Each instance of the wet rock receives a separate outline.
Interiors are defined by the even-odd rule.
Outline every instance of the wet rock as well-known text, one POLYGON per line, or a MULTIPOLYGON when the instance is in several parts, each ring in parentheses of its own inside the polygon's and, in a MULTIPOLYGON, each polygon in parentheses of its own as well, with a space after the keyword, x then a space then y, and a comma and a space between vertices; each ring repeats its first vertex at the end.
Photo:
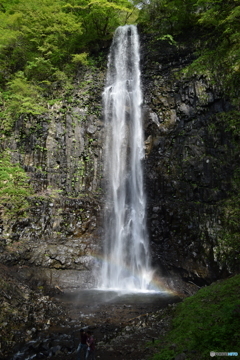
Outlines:
POLYGON ((88 126, 87 131, 87 133, 92 135, 93 134, 97 131, 97 127, 93 125, 89 125, 91 126, 88 126))
POLYGON ((218 117, 220 111, 231 109, 231 103, 224 99, 218 87, 212 85, 207 77, 196 75, 176 79, 175 74, 194 59, 190 44, 183 46, 180 50, 164 43, 151 39, 153 45, 150 47, 147 34, 142 36, 146 36, 142 45, 143 56, 142 65, 142 75, 144 98, 144 120, 145 138, 148 142, 146 157, 144 162, 146 182, 145 186, 148 202, 148 227, 150 231, 151 246, 155 264, 161 268, 161 274, 171 277, 181 275, 183 281, 190 281, 200 286, 211 282, 221 275, 222 264, 220 259, 214 258, 213 253, 218 239, 218 235, 223 229, 220 223, 224 216, 222 207, 222 203, 226 197, 226 190, 222 189, 227 184, 231 188, 231 175, 234 171, 234 159, 231 154, 232 137, 218 117), (163 50, 162 54, 158 52, 159 47, 163 50), (188 251, 191 243, 191 251, 188 251))
POLYGON ((180 353, 182 354, 177 354, 179 355, 175 356, 174 360, 185 360, 186 358, 186 354, 184 353, 180 353))
MULTIPOLYGON (((53 325, 57 323, 59 318, 64 315, 63 309, 52 302, 48 296, 43 296, 41 292, 35 289, 34 291, 21 280, 15 272, 1 265, 0 267, 1 289, 8 287, 8 297, 4 297, 4 292, 0 291, 0 301, 1 319, 6 321, 0 322, 1 334, 1 358, 9 358, 9 356, 20 343, 23 344, 29 342, 29 352, 42 348, 42 342, 40 339, 36 341, 39 331, 46 329, 46 325, 51 323, 53 325)), ((20 353, 14 359, 24 359, 20 353)), ((42 349, 48 350, 50 346, 46 346, 42 349)))

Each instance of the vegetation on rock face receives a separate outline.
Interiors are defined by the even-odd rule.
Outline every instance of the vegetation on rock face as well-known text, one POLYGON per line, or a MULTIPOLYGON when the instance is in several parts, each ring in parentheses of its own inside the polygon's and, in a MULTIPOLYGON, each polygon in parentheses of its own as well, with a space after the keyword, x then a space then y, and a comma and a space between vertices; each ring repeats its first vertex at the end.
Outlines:
MULTIPOLYGON (((228 155, 233 157, 236 169, 232 175, 232 180, 226 193, 226 198, 218 205, 221 210, 221 230, 218 235, 218 243, 214 250, 214 257, 234 269, 233 263, 238 267, 240 253, 239 240, 240 229, 239 224, 239 195, 240 174, 238 170, 240 150, 239 146, 240 122, 239 92, 240 76, 240 5, 239 1, 233 0, 224 1, 198 0, 189 0, 185 1, 177 0, 155 0, 151 1, 142 1, 139 22, 144 32, 151 33, 154 39, 163 40, 176 47, 181 47, 184 41, 188 43, 194 39, 195 59, 176 75, 184 74, 184 79, 203 75, 223 97, 228 98, 233 106, 234 110, 223 112, 216 117, 221 120, 222 124, 215 132, 224 131, 231 134, 232 142, 228 147, 228 155)), ((216 123, 211 122, 209 126, 215 127, 216 123)), ((202 96, 206 96, 205 90, 202 96)))
POLYGON ((5 135, 11 134, 12 129, 13 125, 18 117, 22 115, 38 115, 47 110, 44 105, 44 101, 41 95, 41 88, 28 81, 21 70, 13 76, 12 80, 7 83, 8 91, 4 92, 1 97, 3 110, 0 115, 1 122, 0 129, 5 135))
POLYGON ((208 359, 211 351, 220 352, 239 352, 240 340, 240 303, 239 299, 240 293, 240 289, 239 285, 240 279, 240 274, 224 281, 220 281, 209 286, 199 290, 198 293, 186 299, 181 303, 177 305, 173 316, 172 327, 164 339, 159 342, 159 351, 153 358, 153 360, 170 360, 179 354, 185 354, 184 359, 208 359))
POLYGON ((142 3, 142 9, 140 15, 140 23, 160 39, 167 39, 166 36, 170 39, 174 40, 178 35, 191 32, 196 34, 196 52, 197 58, 187 70, 190 72, 204 73, 210 75, 211 79, 227 93, 234 98, 237 105, 239 105, 238 101, 240 76, 240 24, 239 20, 240 14, 240 10, 239 1, 233 0, 221 0, 217 1, 207 0, 189 0, 185 1, 179 0, 154 0, 150 2, 147 1, 142 3))
POLYGON ((240 225, 239 221, 240 217, 240 174, 239 167, 240 147, 239 143, 240 131, 240 115, 239 111, 229 111, 231 112, 218 114, 221 121, 226 125, 226 131, 231 132, 233 140, 231 144, 231 151, 233 155, 234 166, 235 170, 232 177, 231 186, 229 189, 227 199, 223 203, 223 231, 219 235, 219 245, 217 249, 217 255, 220 259, 225 261, 229 265, 235 267, 234 264, 238 265, 240 258, 240 225))
MULTIPOLYGON (((184 71, 187 76, 195 73, 204 74, 228 97, 235 106, 235 111, 222 113, 220 121, 224 122, 226 131, 231 132, 234 140, 228 150, 234 152, 236 167, 229 190, 221 204, 222 213, 221 226, 224 230, 219 236, 219 243, 216 247, 216 257, 229 264, 239 263, 240 254, 239 250, 240 230, 239 224, 240 210, 240 173, 238 169, 240 155, 239 140, 240 111, 239 104, 240 62, 240 11, 239 0, 158 0, 144 1, 137 7, 127 0, 82 0, 13 0, 3 0, 0 5, 0 137, 5 140, 12 133, 16 120, 20 118, 27 123, 28 117, 44 114, 49 106, 53 105, 61 92, 66 94, 71 89, 73 76, 85 67, 94 66, 93 54, 101 58, 101 52, 108 44, 116 27, 128 23, 138 22, 146 32, 154 34, 155 39, 164 40, 177 47, 178 36, 193 32, 195 39, 196 59, 184 71)), ((239 285, 240 277, 236 276, 224 282, 220 282, 201 290, 194 296, 183 301, 177 308, 171 331, 160 346, 161 352, 155 355, 154 360, 169 359, 185 351, 188 359, 209 358, 209 351, 238 351, 240 343, 240 320, 239 285)), ((12 163, 9 154, 2 148, 0 152, 0 210, 2 215, 11 217, 22 214, 28 206, 27 198, 32 194, 29 178, 21 167, 12 163)), ((86 169, 93 174, 94 169, 87 154, 78 163, 78 177, 85 176, 86 169)), ((10 301, 5 301, 2 311, 10 321, 17 321, 12 314, 10 301)), ((89 133, 88 147, 93 153, 95 141, 89 133)), ((5 280, 0 283, 4 292, 12 291, 5 280)), ((68 225, 66 220, 59 228, 68 231, 68 225)), ((5 317, 0 317, 1 327, 5 326, 5 317)), ((4 330, 4 335, 8 341, 8 331, 4 330)), ((90 91, 87 86, 83 86, 84 91, 90 91)), ((64 132, 58 131, 63 138, 64 132)), ((89 99, 89 108, 93 106, 89 99)), ((95 109, 97 117, 100 111, 95 109)), ((87 225, 89 219, 83 219, 87 225)), ((19 289, 19 297, 23 297, 19 289)))
POLYGON ((28 176, 20 166, 16 164, 12 164, 10 160, 10 156, 4 151, 0 160, 0 209, 3 215, 7 215, 12 216, 16 214, 20 215, 20 211, 22 213, 27 209, 28 205, 27 197, 31 195, 31 187, 28 182, 28 176))
POLYGON ((41 1, 37 0, 29 1, 20 0, 14 3, 7 0, 1 3, 0 16, 1 22, 0 29, 1 37, 0 44, 1 78, 1 85, 3 89, 16 71, 23 71, 28 80, 44 82, 51 81, 57 76, 56 72, 60 70, 64 71, 66 63, 70 63, 73 55, 78 55, 83 54, 91 50, 93 46, 98 48, 99 43, 111 38, 113 32, 117 26, 126 23, 133 11, 133 6, 126 0, 117 0, 113 2, 105 0, 93 1, 72 1, 68 2, 59 0, 51 1, 47 0, 41 1))
POLYGON ((20 0, 13 2, 6 0, 1 3, 0 12, 0 89, 2 93, 0 100, 0 109, 1 131, 6 133, 10 132, 16 118, 22 114, 39 114, 46 111, 47 99, 52 90, 52 86, 57 84, 64 86, 66 79, 72 76, 75 71, 76 65, 88 65, 88 53, 99 51, 104 46, 104 42, 110 39, 116 27, 124 24, 132 19, 137 11, 128 0, 115 0, 114 2, 105 0, 93 1, 72 1, 68 2, 59 0, 52 1, 48 0, 41 1, 37 0, 29 1, 20 0))
MULTIPOLYGON (((66 95, 71 86, 73 76, 86 66, 94 66, 93 53, 101 59, 101 52, 108 44, 116 27, 128 23, 138 22, 147 33, 152 32, 155 38, 165 40, 178 47, 177 36, 192 32, 195 36, 196 60, 184 70, 188 74, 196 73, 208 75, 231 99, 236 106, 235 114, 223 114, 223 121, 229 126, 235 137, 239 137, 239 121, 240 115, 238 106, 240 71, 240 29, 239 22, 240 10, 239 1, 235 0, 222 1, 200 0, 156 0, 139 2, 137 7, 127 0, 99 0, 95 1, 63 0, 34 0, 30 1, 20 0, 13 1, 3 0, 0 7, 0 135, 3 139, 12 134, 15 122, 19 117, 27 122, 28 117, 43 114, 56 100, 60 93, 59 87, 66 95)), ((227 195, 228 200, 223 205, 225 215, 223 220, 226 231, 220 237, 221 243, 219 253, 223 258, 228 252, 232 262, 239 254, 239 201, 239 172, 235 171, 232 187, 227 195)), ((15 195, 9 195, 9 186, 16 187, 16 180, 10 177, 9 185, 2 183, 1 194, 2 202, 21 203, 15 195)), ((31 192, 27 182, 20 189, 27 194, 31 192)), ((83 176, 83 167, 80 165, 80 175, 83 176)), ((24 172, 18 167, 19 177, 24 172)), ((11 166, 10 158, 8 164, 9 170, 11 166)), ((18 207, 9 205, 12 209, 18 207)), ((237 160, 239 151, 236 151, 237 160)), ((16 170, 15 164, 12 168, 16 170)))
MULTIPOLYGON (((113 1, 103 0, 94 1, 64 0, 34 0, 30 1, 20 0, 13 1, 3 0, 0 5, 0 137, 4 142, 8 136, 12 135, 16 122, 19 118, 26 124, 31 117, 45 114, 60 94, 66 95, 72 88, 72 83, 76 74, 87 66, 93 66, 94 62, 91 58, 92 53, 97 53, 106 46, 106 41, 110 40, 116 27, 132 21, 138 11, 128 0, 117 0, 113 1)), ((11 164, 10 158, 6 158, 4 152, 5 144, 0 152, 2 158, 1 169, 1 201, 4 206, 8 203, 9 210, 25 208, 26 202, 22 199, 29 194, 31 190, 27 181, 23 185, 24 172, 21 168, 11 164)))

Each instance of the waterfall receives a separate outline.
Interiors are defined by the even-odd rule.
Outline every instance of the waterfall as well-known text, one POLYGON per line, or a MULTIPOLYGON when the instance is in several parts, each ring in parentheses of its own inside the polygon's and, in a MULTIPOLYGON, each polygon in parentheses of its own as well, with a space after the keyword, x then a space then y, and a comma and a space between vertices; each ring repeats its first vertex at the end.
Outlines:
POLYGON ((139 42, 137 28, 132 25, 117 27, 110 50, 108 61, 108 69, 105 89, 103 93, 103 97, 106 137, 105 164, 106 194, 105 219, 105 231, 104 258, 102 269, 102 288, 143 291, 148 289, 152 274, 149 263, 150 259, 145 214, 145 198, 143 186, 143 172, 141 163, 144 156, 144 147, 141 110, 142 98, 140 76, 140 65, 139 42))

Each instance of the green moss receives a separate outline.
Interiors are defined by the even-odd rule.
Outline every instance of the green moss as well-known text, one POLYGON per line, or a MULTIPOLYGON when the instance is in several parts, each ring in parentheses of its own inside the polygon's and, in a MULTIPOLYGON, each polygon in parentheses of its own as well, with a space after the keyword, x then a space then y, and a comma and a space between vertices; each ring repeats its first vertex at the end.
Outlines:
POLYGON ((232 187, 229 193, 229 198, 223 202, 223 210, 222 219, 223 229, 219 235, 218 243, 219 243, 216 249, 216 254, 219 259, 223 262, 225 262, 232 267, 236 266, 236 259, 240 260, 240 246, 239 248, 240 240, 240 225, 239 221, 240 217, 240 173, 239 169, 236 169, 231 182, 232 187))
POLYGON ((240 345, 240 289, 239 285, 240 281, 240 274, 224 281, 221 281, 199 290, 197 294, 186 299, 181 303, 177 305, 172 323, 172 328, 164 340, 164 342, 159 343, 159 351, 151 360, 170 360, 180 353, 185 352, 187 355, 186 359, 192 360, 199 359, 208 359, 210 351, 222 352, 231 351, 239 351, 240 345))
POLYGON ((218 115, 218 120, 223 123, 226 131, 232 134, 231 144, 226 148, 226 151, 231 152, 232 162, 232 166, 234 170, 232 175, 227 198, 222 203, 222 216, 221 221, 223 229, 219 235, 218 244, 219 245, 215 250, 215 254, 220 261, 225 262, 232 267, 234 267, 240 258, 240 249, 239 245, 240 239, 240 225, 239 221, 240 217, 240 172, 239 168, 240 150, 239 138, 240 134, 240 112, 235 110, 229 112, 225 112, 218 115))
POLYGON ((29 205, 27 198, 32 194, 32 188, 29 183, 29 179, 27 175, 24 171, 19 165, 11 163, 10 156, 7 151, 1 153, 0 168, 0 205, 3 209, 4 215, 13 216, 25 211, 29 205))

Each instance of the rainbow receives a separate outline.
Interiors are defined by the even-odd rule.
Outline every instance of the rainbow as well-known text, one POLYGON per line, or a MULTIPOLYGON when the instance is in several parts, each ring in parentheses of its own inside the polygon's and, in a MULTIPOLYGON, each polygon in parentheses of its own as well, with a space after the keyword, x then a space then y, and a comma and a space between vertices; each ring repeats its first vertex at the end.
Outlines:
MULTIPOLYGON (((136 279, 137 282, 141 283, 141 276, 145 276, 149 278, 149 290, 142 290, 137 288, 133 286, 131 289, 111 288, 105 288, 100 286, 94 289, 98 290, 102 290, 117 291, 122 293, 126 292, 133 293, 166 293, 175 296, 179 296, 178 292, 170 288, 166 281, 166 279, 162 278, 158 275, 156 275, 156 270, 152 270, 150 274, 142 274, 137 278, 131 274, 130 268, 125 263, 124 272, 128 275, 125 277, 136 279)), ((91 255, 92 260, 95 264, 96 274, 96 279, 99 272, 103 265, 103 264, 107 264, 111 263, 112 267, 117 267, 118 265, 117 261, 113 263, 110 259, 106 258, 102 255, 95 253, 91 255)))

